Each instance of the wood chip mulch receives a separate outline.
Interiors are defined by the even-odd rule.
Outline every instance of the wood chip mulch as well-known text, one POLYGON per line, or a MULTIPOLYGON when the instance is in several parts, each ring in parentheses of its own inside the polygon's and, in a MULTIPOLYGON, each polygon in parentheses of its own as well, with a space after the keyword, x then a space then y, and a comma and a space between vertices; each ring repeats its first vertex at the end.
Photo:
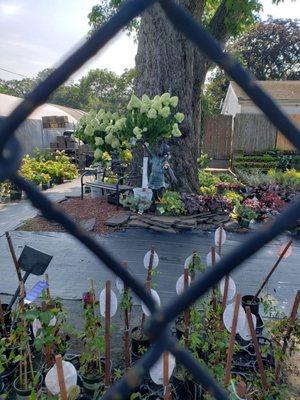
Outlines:
MULTIPOLYGON (((82 200, 78 198, 72 198, 57 204, 57 207, 72 217, 76 221, 83 224, 87 221, 95 218, 95 223, 92 232, 104 234, 116 230, 116 228, 112 228, 105 225, 105 221, 109 218, 125 211, 120 207, 118 211, 116 206, 107 203, 106 199, 100 198, 93 199, 91 198, 86 198, 82 200)), ((65 231, 60 225, 55 222, 50 222, 41 216, 37 216, 28 220, 21 226, 17 229, 24 231, 34 231, 63 232, 65 231)))

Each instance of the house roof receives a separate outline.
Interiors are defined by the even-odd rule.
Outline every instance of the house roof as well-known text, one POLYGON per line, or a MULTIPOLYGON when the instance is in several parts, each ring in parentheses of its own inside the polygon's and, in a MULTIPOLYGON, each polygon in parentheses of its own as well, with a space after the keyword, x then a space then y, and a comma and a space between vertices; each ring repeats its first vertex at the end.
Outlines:
MULTIPOLYGON (((68 116, 69 123, 76 123, 85 112, 81 110, 71 108, 53 104, 46 103, 38 107, 37 107, 29 117, 29 119, 40 119, 47 116, 68 116)), ((5 117, 9 115, 13 111, 17 105, 21 103, 23 99, 21 98, 5 94, 0 94, 0 117, 5 117)))
MULTIPOLYGON (((300 81, 298 80, 296 81, 256 81, 262 88, 276 100, 281 100, 300 101, 300 81)), ((231 85, 239 100, 251 100, 247 94, 238 86, 236 82, 230 81, 231 85)))

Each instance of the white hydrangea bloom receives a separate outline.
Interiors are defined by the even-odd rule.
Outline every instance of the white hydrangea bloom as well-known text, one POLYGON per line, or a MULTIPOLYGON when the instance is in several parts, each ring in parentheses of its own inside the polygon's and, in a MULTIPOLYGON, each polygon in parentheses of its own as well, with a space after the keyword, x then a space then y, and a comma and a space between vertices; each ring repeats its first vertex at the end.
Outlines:
POLYGON ((167 118, 170 114, 170 112, 171 112, 169 107, 166 106, 162 108, 159 112, 159 113, 163 118, 167 118))
POLYGON ((115 148, 119 147, 120 143, 118 139, 116 138, 114 138, 111 143, 111 145, 114 149, 115 148))
POLYGON ((141 101, 138 97, 133 94, 134 95, 132 95, 127 107, 128 110, 131 110, 135 108, 139 109, 141 105, 141 101))
POLYGON ((178 124, 176 123, 173 125, 172 134, 175 137, 180 137, 182 134, 178 127, 178 124))
POLYGON ((156 110, 156 111, 160 111, 162 108, 162 104, 161 100, 159 96, 155 96, 155 97, 152 102, 152 108, 156 110))
POLYGON ((170 105, 173 107, 177 107, 178 103, 179 100, 177 96, 174 96, 170 98, 170 105))
POLYGON ((161 100, 164 104, 165 105, 169 105, 169 102, 171 97, 170 93, 167 92, 163 94, 162 93, 161 100))
POLYGON ((175 118, 180 124, 184 119, 185 118, 183 113, 181 113, 179 112, 175 114, 175 118))
POLYGON ((136 126, 133 130, 133 134, 136 136, 140 135, 142 131, 139 127, 136 126))
POLYGON ((153 119, 155 119, 157 116, 157 111, 155 109, 151 108, 147 114, 148 118, 153 119))
POLYGON ((94 153, 94 157, 97 161, 98 160, 100 159, 102 155, 102 151, 98 148, 97 148, 94 153))
POLYGON ((100 146, 103 145, 104 142, 102 138, 101 137, 97 137, 96 136, 95 141, 96 146, 100 146))

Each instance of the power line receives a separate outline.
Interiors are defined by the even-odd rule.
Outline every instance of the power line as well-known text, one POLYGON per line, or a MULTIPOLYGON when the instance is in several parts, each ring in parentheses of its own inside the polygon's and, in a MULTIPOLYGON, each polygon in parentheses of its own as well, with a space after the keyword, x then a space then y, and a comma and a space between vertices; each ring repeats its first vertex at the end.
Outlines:
POLYGON ((5 72, 11 73, 12 74, 17 75, 24 78, 29 78, 29 77, 15 72, 8 70, 4 68, 0 67, 0 71, 1 70, 5 72))

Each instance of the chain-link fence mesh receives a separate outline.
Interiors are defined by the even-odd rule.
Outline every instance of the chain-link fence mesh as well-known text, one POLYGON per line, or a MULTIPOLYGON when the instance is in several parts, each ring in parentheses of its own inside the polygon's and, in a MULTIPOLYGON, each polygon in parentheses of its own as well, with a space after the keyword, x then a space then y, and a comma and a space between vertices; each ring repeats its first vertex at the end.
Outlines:
MULTIPOLYGON (((100 50, 111 39, 134 18, 156 2, 155 0, 131 0, 124 4, 110 20, 100 28, 77 50, 50 75, 34 89, 14 111, 0 123, 0 180, 9 179, 23 190, 36 208, 40 210, 44 217, 59 223, 72 235, 85 245, 93 253, 112 271, 145 303, 152 313, 144 328, 153 342, 153 346, 133 368, 118 382, 108 390, 102 399, 126 399, 165 350, 172 352, 181 363, 191 372, 195 379, 218 400, 228 399, 226 392, 216 382, 209 372, 196 361, 169 333, 169 324, 181 313, 195 302, 224 276, 228 274, 249 257, 278 235, 294 225, 300 217, 300 201, 298 197, 286 210, 282 212, 268 228, 263 228, 253 235, 242 245, 223 258, 214 268, 207 271, 186 291, 168 306, 157 310, 152 298, 138 281, 102 246, 70 218, 47 199, 38 189, 18 175, 18 170, 22 156, 22 148, 14 132, 36 107, 46 101, 48 97, 80 67, 100 50)), ((218 42, 175 1, 169 0, 160 0, 160 4, 175 28, 180 31, 202 51, 231 76, 273 123, 298 150, 300 149, 300 133, 297 128, 266 93, 255 83, 254 78, 226 53, 222 49, 218 42)))

